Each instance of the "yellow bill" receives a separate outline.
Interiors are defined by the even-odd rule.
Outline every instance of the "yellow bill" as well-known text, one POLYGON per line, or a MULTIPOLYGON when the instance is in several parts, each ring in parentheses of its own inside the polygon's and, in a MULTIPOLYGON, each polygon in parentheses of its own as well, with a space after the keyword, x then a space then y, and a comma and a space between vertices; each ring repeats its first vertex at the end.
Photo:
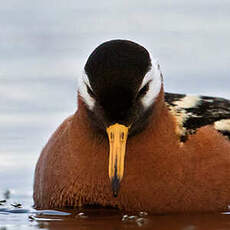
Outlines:
POLYGON ((109 155, 109 177, 112 183, 112 187, 114 196, 116 197, 118 193, 120 182, 122 180, 124 173, 125 161, 126 143, 128 135, 128 131, 129 127, 116 123, 116 124, 110 126, 106 129, 109 140, 109 144, 110 148, 109 155))

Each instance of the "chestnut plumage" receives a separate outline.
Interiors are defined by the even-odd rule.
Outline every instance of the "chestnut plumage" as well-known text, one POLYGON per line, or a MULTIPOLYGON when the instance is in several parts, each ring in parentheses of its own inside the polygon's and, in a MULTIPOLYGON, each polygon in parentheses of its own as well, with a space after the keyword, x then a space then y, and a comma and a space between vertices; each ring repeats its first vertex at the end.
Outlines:
POLYGON ((76 112, 64 121, 51 137, 42 152, 36 166, 34 185, 34 206, 39 209, 71 207, 79 207, 97 204, 103 206, 110 206, 129 211, 147 211, 153 213, 162 213, 220 211, 224 211, 228 209, 230 197, 230 142, 228 138, 230 131, 230 119, 229 100, 217 98, 164 93, 162 79, 162 75, 159 64, 153 59, 145 48, 133 42, 125 40, 113 40, 104 43, 95 49, 89 57, 86 63, 83 74, 79 79, 79 87, 78 108, 76 112))

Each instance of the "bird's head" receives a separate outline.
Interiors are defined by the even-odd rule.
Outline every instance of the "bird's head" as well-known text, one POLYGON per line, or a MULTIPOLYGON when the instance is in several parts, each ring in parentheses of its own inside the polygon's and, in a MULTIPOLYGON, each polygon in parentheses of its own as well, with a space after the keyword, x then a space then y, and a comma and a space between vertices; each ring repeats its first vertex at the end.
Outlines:
POLYGON ((120 183, 124 174, 124 168, 126 145, 127 138, 143 130, 147 124, 153 109, 155 100, 159 95, 162 85, 162 78, 159 66, 155 60, 151 60, 150 55, 145 48, 133 42, 126 40, 112 40, 102 44, 95 49, 89 57, 85 65, 83 75, 80 79, 79 86, 79 93, 87 109, 90 120, 97 131, 105 134, 108 138, 110 147, 109 158, 109 177, 112 183, 113 194, 116 196, 118 192, 120 183))

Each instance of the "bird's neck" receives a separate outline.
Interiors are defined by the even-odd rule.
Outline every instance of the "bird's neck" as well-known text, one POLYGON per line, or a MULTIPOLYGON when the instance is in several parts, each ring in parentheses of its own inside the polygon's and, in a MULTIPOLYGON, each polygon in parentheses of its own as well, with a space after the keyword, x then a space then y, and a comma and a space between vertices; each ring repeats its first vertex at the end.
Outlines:
MULTIPOLYGON (((170 138, 174 141, 179 139, 175 132, 176 128, 176 123, 174 118, 165 105, 164 94, 163 85, 161 90, 154 102, 151 109, 149 110, 149 114, 146 121, 143 120, 143 125, 137 133, 137 135, 131 135, 135 140, 135 136, 144 135, 148 133, 155 136, 154 138, 158 137, 159 138, 170 138)), ((75 116, 75 120, 77 120, 76 124, 81 124, 82 128, 88 136, 99 137, 100 140, 104 138, 107 143, 107 139, 106 132, 97 132, 89 117, 89 112, 85 104, 79 96, 78 99, 78 110, 75 116)))
POLYGON ((172 114, 169 111, 165 103, 163 85, 158 96, 155 100, 147 123, 144 129, 139 133, 131 138, 131 139, 135 140, 134 141, 138 139, 138 141, 142 139, 144 140, 143 145, 146 141, 147 143, 146 138, 151 140, 148 141, 153 145, 158 145, 158 143, 167 143, 171 142, 172 145, 178 144, 178 136, 176 133, 176 121, 172 114))
MULTIPOLYGON (((179 149, 179 142, 175 130, 176 125, 175 120, 167 108, 164 101, 164 95, 163 88, 155 101, 155 106, 151 115, 149 118, 149 122, 144 130, 136 135, 129 137, 127 141, 126 164, 126 170, 125 175, 134 175, 132 171, 136 166, 136 161, 139 162, 141 172, 145 171, 147 172, 153 170, 152 163, 153 161, 156 169, 160 169, 162 166, 162 162, 166 162, 170 163, 174 158, 173 154, 179 149)), ((73 155, 77 155, 75 163, 81 165, 78 176, 83 182, 87 180, 99 180, 99 182, 104 181, 110 189, 110 183, 107 172, 108 170, 108 162, 109 144, 107 136, 97 133, 90 123, 87 110, 84 103, 79 99, 78 106, 78 110, 74 115, 70 130, 70 151, 73 155), (85 172, 90 172, 91 171, 96 173, 90 174, 85 172)))

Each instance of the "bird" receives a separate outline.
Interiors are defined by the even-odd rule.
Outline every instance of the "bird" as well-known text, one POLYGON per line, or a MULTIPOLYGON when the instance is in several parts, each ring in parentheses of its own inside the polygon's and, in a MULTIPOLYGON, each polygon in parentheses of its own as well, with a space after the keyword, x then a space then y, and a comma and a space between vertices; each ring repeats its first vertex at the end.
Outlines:
POLYGON ((65 119, 50 138, 42 151, 36 166, 34 178, 34 207, 38 209, 63 208, 80 208, 97 206, 116 209, 129 212, 144 211, 155 214, 205 212, 220 212, 228 210, 230 199, 230 100, 216 97, 169 93, 164 91, 163 76, 159 62, 141 45, 129 40, 117 39, 106 41, 95 48, 88 58, 78 84, 78 104, 76 112, 65 119))

